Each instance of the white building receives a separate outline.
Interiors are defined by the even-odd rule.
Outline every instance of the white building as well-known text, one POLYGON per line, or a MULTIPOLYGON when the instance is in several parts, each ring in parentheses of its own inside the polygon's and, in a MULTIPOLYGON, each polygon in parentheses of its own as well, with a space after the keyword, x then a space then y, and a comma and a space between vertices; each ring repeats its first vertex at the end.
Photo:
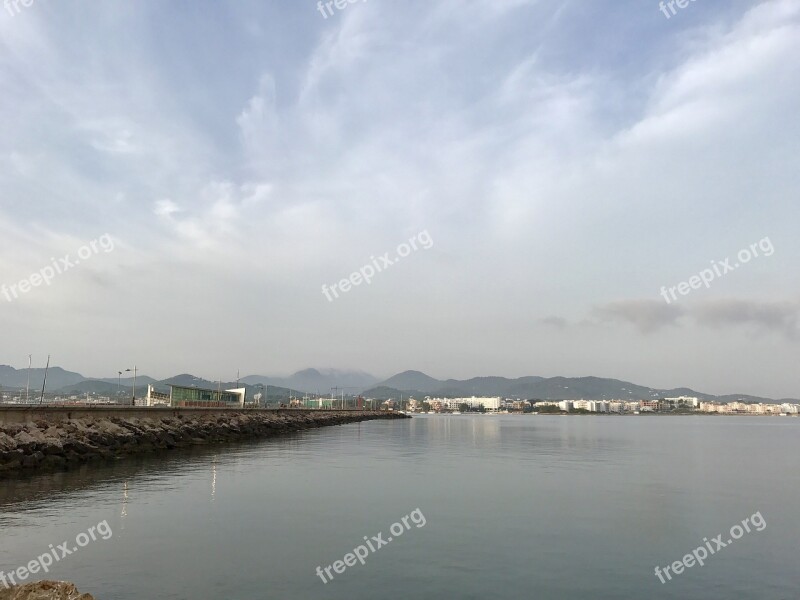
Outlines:
POLYGON ((677 406, 679 404, 685 404, 693 407, 698 408, 700 404, 699 398, 695 397, 679 396, 681 397, 669 398, 665 398, 664 400, 673 404, 677 406))
POLYGON ((150 407, 157 406, 170 406, 171 404, 170 394, 166 393, 157 392, 152 384, 148 384, 147 394, 144 399, 137 399, 137 405, 150 407))
POLYGON ((466 404, 471 408, 480 408, 482 405, 486 411, 495 412, 501 408, 502 400, 500 397, 477 397, 473 396, 468 398, 435 398, 431 399, 432 403, 436 402, 441 403, 442 408, 453 410, 458 410, 462 404, 466 404))

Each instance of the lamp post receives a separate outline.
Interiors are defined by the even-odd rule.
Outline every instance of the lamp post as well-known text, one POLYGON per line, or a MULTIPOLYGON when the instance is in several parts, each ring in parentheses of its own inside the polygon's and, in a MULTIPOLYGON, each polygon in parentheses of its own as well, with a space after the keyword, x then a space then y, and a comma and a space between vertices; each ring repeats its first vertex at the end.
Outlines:
POLYGON ((133 371, 134 375, 134 378, 132 392, 132 399, 131 406, 135 406, 135 397, 136 379, 137 369, 136 364, 133 369, 129 369, 131 368, 124 370, 127 372, 133 371))
POLYGON ((118 371, 118 392, 117 397, 118 401, 121 394, 121 377, 122 371, 118 371))
POLYGON ((29 362, 27 378, 26 395, 26 404, 30 403, 29 402, 30 377, 32 355, 29 354, 29 362))

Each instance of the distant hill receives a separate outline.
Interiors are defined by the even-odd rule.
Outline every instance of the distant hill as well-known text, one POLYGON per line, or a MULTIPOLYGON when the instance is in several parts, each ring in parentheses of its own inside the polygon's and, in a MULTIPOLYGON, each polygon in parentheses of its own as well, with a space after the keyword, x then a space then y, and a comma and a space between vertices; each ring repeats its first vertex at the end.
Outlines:
POLYGON ((385 386, 379 386, 363 392, 363 396, 382 400, 391 399, 397 400, 406 399, 412 397, 422 401, 427 394, 423 392, 411 390, 400 390, 385 386))
MULTIPOLYGON (((723 402, 799 402, 793 399, 778 400, 741 394, 716 396, 687 388, 657 389, 615 379, 595 377, 550 377, 530 376, 514 378, 496 376, 476 377, 465 380, 450 379, 439 380, 419 371, 410 370, 399 373, 382 382, 366 372, 329 369, 304 369, 288 377, 275 377, 256 375, 241 377, 239 385, 246 388, 248 397, 265 390, 262 386, 269 386, 269 400, 283 400, 302 392, 329 395, 336 386, 347 395, 361 394, 378 399, 436 396, 450 397, 489 396, 549 400, 576 399, 655 399, 665 397, 690 396, 723 402)), ((126 396, 132 392, 133 378, 129 376, 118 381, 118 377, 90 378, 52 365, 47 374, 47 391, 70 395, 87 393, 114 397, 119 390, 126 396)), ((144 396, 149 383, 159 391, 167 392, 169 384, 214 389, 230 389, 236 387, 236 381, 219 383, 184 372, 164 380, 156 380, 142 373, 136 377, 136 396, 144 396)), ((27 384, 28 368, 16 369, 7 365, 0 365, 0 389, 24 390, 27 384)), ((45 368, 31 368, 30 373, 30 393, 41 390, 45 368)))
MULTIPOLYGON (((48 379, 47 391, 68 395, 91 393, 104 396, 115 396, 118 392, 127 396, 131 394, 134 380, 133 377, 127 378, 122 378, 118 381, 116 378, 94 379, 85 379, 79 382, 56 388, 51 387, 49 374, 48 379)), ((147 385, 157 381, 149 376, 136 376, 136 388, 137 396, 141 396, 146 395, 147 385)))
POLYGON ((435 379, 419 371, 413 371, 409 370, 398 374, 380 383, 380 386, 401 390, 410 390, 414 389, 429 393, 438 389, 444 387, 444 382, 435 379))
MULTIPOLYGON (((237 382, 219 382, 204 379, 191 374, 181 374, 159 381, 149 377, 136 377, 136 394, 139 398, 146 394, 148 384, 152 384, 156 391, 168 393, 170 385, 210 389, 214 390, 219 388, 223 390, 232 389, 237 386, 237 382)), ((56 389, 51 389, 48 384, 48 391, 66 395, 78 395, 87 393, 105 396, 116 396, 119 389, 124 397, 132 394, 133 379, 122 380, 121 388, 118 388, 117 380, 103 379, 93 379, 85 380, 56 389)), ((270 385, 269 390, 269 398, 273 400, 282 400, 290 397, 290 390, 283 387, 270 385)), ((247 384, 241 379, 238 386, 246 389, 248 398, 252 399, 255 394, 264 391, 260 386, 247 384)), ((297 395, 297 391, 293 391, 292 395, 297 395)))
POLYGON ((418 371, 404 371, 365 391, 363 395, 380 399, 398 399, 401 394, 405 397, 413 396, 420 399, 426 396, 456 397, 483 396, 500 396, 506 398, 515 398, 549 400, 578 399, 596 400, 611 399, 629 399, 634 400, 684 396, 698 397, 702 400, 715 400, 723 402, 737 401, 754 403, 761 402, 772 403, 773 399, 744 395, 715 396, 686 388, 656 389, 620 380, 595 377, 580 377, 576 378, 560 377, 545 378, 536 376, 530 376, 513 379, 501 377, 481 377, 464 380, 438 380, 418 371))
MULTIPOLYGON (((105 396, 115 396, 118 391, 118 386, 116 382, 113 384, 100 380, 83 380, 83 381, 65 386, 55 389, 51 389, 48 383, 47 391, 60 394, 69 395, 79 395, 87 393, 105 396)), ((132 384, 119 386, 120 393, 125 396, 131 396, 132 384)), ((140 386, 137 377, 137 395, 144 395, 147 386, 140 386)))
MULTIPOLYGON (((4 389, 14 388, 17 389, 26 389, 28 378, 28 368, 16 369, 7 365, 0 365, 0 386, 4 389)), ((86 378, 78 373, 67 371, 59 367, 51 366, 47 372, 47 389, 53 389, 60 388, 67 385, 79 383, 86 378)), ((30 389, 41 389, 44 377, 45 368, 31 368, 30 373, 30 389)))
POLYGON ((241 380, 249 385, 261 384, 273 386, 278 386, 304 392, 325 394, 330 393, 332 387, 346 388, 345 394, 353 394, 375 385, 379 379, 367 373, 359 371, 345 371, 333 369, 311 369, 300 370, 289 377, 275 377, 259 375, 246 376, 241 380))
MULTIPOLYGON (((140 385, 146 386, 157 381, 153 378, 145 375, 137 374, 136 381, 137 388, 140 385)), ((118 378, 114 377, 112 378, 108 378, 96 379, 92 378, 87 380, 105 382, 116 386, 118 382, 118 378)), ((128 385, 132 387, 134 380, 133 376, 126 376, 119 378, 122 386, 128 385)))

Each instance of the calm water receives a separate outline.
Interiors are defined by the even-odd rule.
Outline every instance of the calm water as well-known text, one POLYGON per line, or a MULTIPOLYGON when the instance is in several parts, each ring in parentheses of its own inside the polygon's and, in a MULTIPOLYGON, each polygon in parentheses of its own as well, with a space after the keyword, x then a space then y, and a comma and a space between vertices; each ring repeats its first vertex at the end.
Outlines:
POLYGON ((56 546, 106 519, 114 536, 93 542, 53 566, 51 577, 71 580, 101 600, 189 600, 483 598, 611 598, 797 599, 800 495, 800 418, 425 416, 394 422, 377 421, 304 432, 290 437, 121 462, 107 467, 0 484, 0 568, 8 572, 56 546), (726 542, 730 528, 758 511, 768 526, 748 534, 664 585, 654 576, 654 566, 668 566, 721 532, 726 542), (328 566, 380 531, 386 540, 391 525, 419 507, 426 525, 412 528, 325 585, 315 573, 317 565, 328 566))

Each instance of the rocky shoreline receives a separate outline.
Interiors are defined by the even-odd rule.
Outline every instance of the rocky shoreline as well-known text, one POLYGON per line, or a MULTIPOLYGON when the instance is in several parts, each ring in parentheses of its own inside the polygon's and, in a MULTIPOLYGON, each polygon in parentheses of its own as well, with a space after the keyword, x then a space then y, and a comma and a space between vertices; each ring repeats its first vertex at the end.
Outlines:
POLYGON ((86 594, 82 594, 77 590, 73 584, 67 582, 45 581, 41 582, 7 588, 0 586, 0 600, 94 600, 93 596, 86 594))
POLYGON ((60 420, 35 418, 29 422, 0 425, 0 477, 22 472, 66 470, 89 462, 120 458, 124 456, 198 445, 220 443, 251 438, 266 437, 313 428, 378 419, 409 418, 403 414, 381 411, 275 411, 243 410, 193 414, 189 410, 184 413, 141 417, 124 417, 105 414, 60 420))

